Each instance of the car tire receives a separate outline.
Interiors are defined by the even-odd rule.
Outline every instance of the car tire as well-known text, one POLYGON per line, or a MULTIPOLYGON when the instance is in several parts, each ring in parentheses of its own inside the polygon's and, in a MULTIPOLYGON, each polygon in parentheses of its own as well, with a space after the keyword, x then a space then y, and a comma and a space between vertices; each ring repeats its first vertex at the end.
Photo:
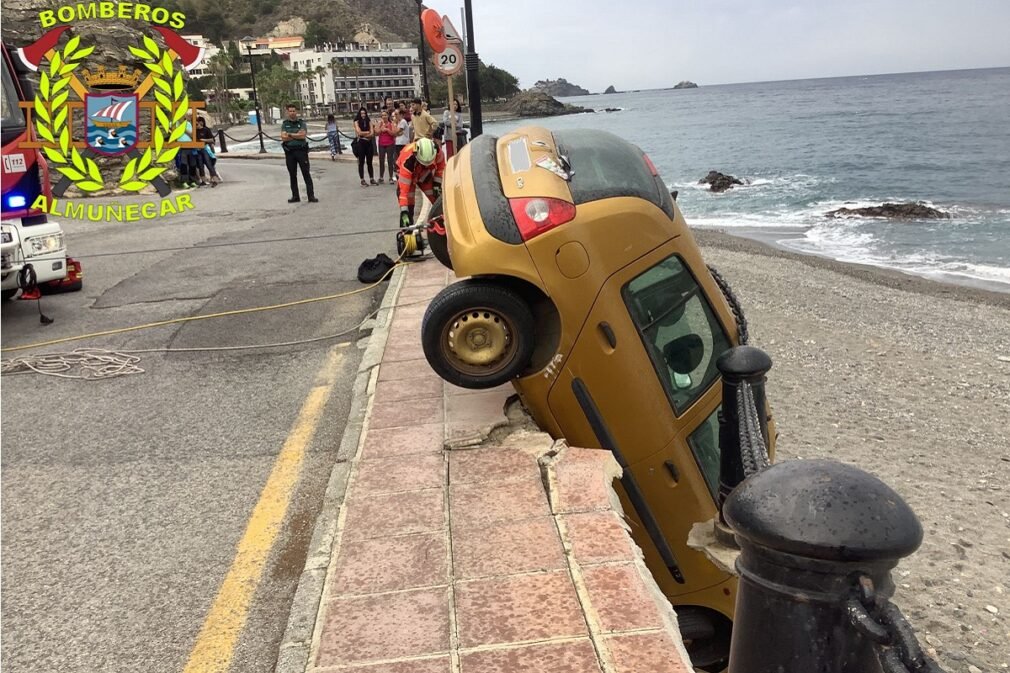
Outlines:
POLYGON ((0 299, 5 302, 13 299, 17 292, 17 289, 9 289, 0 291, 0 299))
MULTIPOLYGON (((439 262, 449 269, 453 269, 452 262, 448 251, 447 234, 438 234, 430 226, 427 230, 428 245, 439 262)), ((433 203, 428 215, 429 221, 444 217, 442 195, 433 203)))
POLYGON ((83 287, 83 280, 79 280, 73 283, 49 285, 47 282, 39 285, 40 292, 44 295, 50 295, 57 294, 80 291, 83 287))
POLYGON ((472 279, 456 283, 443 289, 429 304, 422 322, 422 346, 426 359, 437 374, 450 383, 467 389, 487 389, 506 383, 520 374, 527 366, 533 354, 535 345, 535 321, 529 306, 519 294, 501 284, 486 280, 472 279))
POLYGON ((718 673, 724 671, 728 665, 729 653, 732 630, 732 622, 723 615, 713 610, 697 606, 677 606, 675 610, 682 639, 693 666, 696 670, 708 673, 718 673))

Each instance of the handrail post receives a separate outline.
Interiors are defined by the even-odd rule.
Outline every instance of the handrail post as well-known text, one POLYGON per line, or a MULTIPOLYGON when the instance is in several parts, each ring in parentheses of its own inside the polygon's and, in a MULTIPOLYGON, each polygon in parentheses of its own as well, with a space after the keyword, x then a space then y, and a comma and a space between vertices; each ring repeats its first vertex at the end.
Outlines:
POLYGON ((891 572, 900 559, 916 551, 924 535, 919 521, 901 497, 879 479, 859 469, 833 461, 809 459, 777 463, 748 478, 734 490, 724 504, 725 517, 742 550, 736 564, 740 577, 729 662, 729 673, 809 673, 820 670, 835 673, 879 673, 881 669, 872 640, 852 623, 861 611, 854 608, 862 585, 884 599, 894 594, 891 572))
POLYGON ((737 411, 737 404, 740 385, 746 382, 751 384, 760 421, 761 431, 767 447, 768 439, 765 387, 766 375, 772 365, 771 358, 761 349, 751 346, 736 346, 728 350, 718 358, 716 365, 722 376, 722 404, 719 416, 720 475, 718 498, 721 523, 725 523, 722 513, 724 503, 729 495, 747 476, 744 465, 740 440, 740 421, 737 411))

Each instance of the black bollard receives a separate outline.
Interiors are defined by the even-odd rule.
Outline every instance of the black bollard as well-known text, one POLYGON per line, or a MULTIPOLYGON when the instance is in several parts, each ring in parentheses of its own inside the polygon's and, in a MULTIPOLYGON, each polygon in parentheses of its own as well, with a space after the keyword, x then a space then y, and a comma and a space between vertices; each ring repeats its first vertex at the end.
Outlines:
POLYGON ((773 465, 743 482, 725 502, 725 516, 742 549, 736 565, 740 576, 728 673, 879 673, 880 669, 871 641, 850 624, 849 603, 858 596, 859 578, 881 597, 890 597, 894 590, 890 573, 901 558, 914 552, 922 542, 922 528, 913 512, 897 493, 875 477, 859 469, 829 460, 796 460, 773 465))
POLYGON ((768 435, 765 388, 765 376, 772 366, 771 358, 761 349, 750 346, 736 346, 728 350, 719 357, 716 364, 722 376, 722 404, 719 416, 720 475, 719 496, 720 519, 724 522, 722 515, 723 504, 731 492, 747 477, 742 456, 737 408, 737 395, 740 384, 744 382, 750 383, 759 415, 761 431, 766 447, 769 439, 768 435))
POLYGON ((224 153, 228 152, 226 140, 225 133, 223 129, 219 129, 218 132, 219 148, 220 146, 219 152, 224 153))

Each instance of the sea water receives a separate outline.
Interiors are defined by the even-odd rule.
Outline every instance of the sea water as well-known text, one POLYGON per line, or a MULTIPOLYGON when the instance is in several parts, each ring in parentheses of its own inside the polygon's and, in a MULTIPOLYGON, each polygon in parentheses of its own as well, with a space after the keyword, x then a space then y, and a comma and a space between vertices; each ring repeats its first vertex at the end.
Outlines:
POLYGON ((1010 68, 986 69, 706 86, 683 90, 659 90, 568 98, 563 101, 600 110, 609 107, 619 111, 485 124, 485 131, 498 135, 525 122, 553 128, 595 128, 611 131, 635 143, 648 153, 671 189, 679 190, 678 202, 689 224, 758 236, 784 247, 846 261, 886 267, 943 280, 1010 291, 1010 68), (833 209, 918 200, 951 214, 951 219, 903 221, 861 218, 837 219, 824 216, 833 209), (747 180, 748 184, 716 195, 697 182, 712 169, 747 180))

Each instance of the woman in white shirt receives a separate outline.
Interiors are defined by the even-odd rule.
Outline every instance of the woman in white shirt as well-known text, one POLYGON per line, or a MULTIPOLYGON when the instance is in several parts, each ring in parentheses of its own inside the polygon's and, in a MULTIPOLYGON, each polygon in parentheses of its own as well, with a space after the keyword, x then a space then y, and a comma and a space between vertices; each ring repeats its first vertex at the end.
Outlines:
POLYGON ((444 137, 445 137, 446 153, 447 158, 452 156, 465 141, 460 140, 461 135, 465 139, 465 132, 463 129, 463 117, 459 100, 455 99, 452 103, 452 112, 447 108, 443 113, 444 137), (456 138, 451 138, 452 130, 451 122, 453 117, 455 117, 456 138))
MULTIPOLYGON (((398 111, 394 111, 393 121, 396 126, 398 131, 395 137, 396 157, 397 159, 405 146, 410 142, 410 124, 401 115, 398 111)), ((389 182, 395 184, 393 175, 391 174, 389 182)))

